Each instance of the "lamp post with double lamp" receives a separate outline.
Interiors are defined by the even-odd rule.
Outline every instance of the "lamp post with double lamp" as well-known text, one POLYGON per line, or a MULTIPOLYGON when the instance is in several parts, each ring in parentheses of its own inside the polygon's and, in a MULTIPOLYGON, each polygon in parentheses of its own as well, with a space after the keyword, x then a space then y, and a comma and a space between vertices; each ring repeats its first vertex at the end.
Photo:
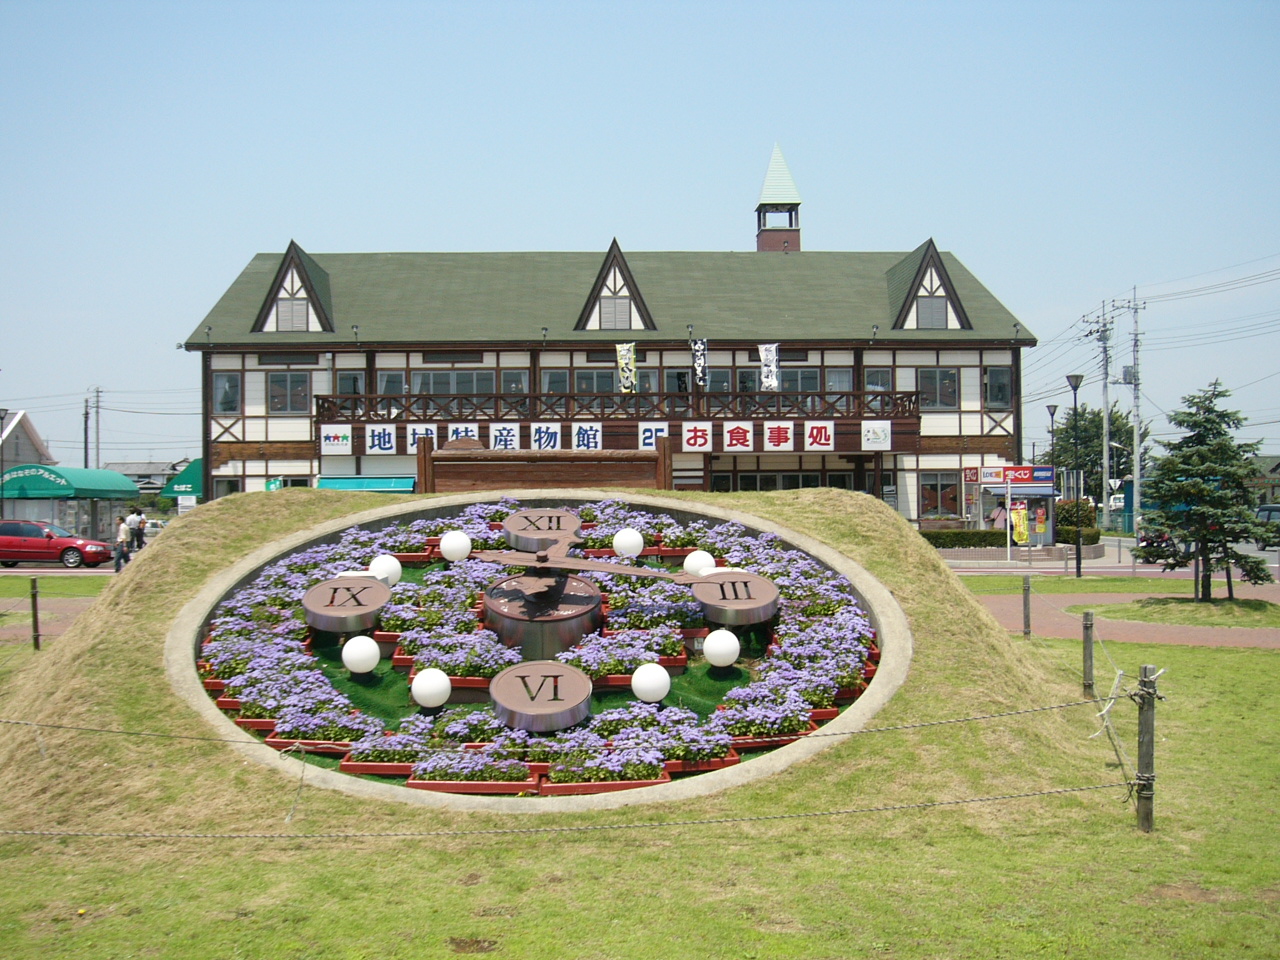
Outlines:
POLYGON ((7 408, 0 408, 0 519, 4 519, 5 513, 4 486, 4 427, 5 421, 9 412, 7 408))
POLYGON ((1079 505, 1082 499, 1082 472, 1080 468, 1080 439, 1078 409, 1078 390, 1083 380, 1083 375, 1072 374, 1065 377, 1073 393, 1073 416, 1074 426, 1073 433, 1075 485, 1076 503, 1076 549, 1075 554, 1076 578, 1082 577, 1082 510, 1079 505))

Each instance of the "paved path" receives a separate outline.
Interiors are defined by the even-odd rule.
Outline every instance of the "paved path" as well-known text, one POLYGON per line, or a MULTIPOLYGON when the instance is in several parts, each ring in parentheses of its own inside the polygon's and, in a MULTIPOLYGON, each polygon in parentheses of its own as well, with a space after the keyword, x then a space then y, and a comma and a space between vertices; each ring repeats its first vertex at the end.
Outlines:
POLYGON ((22 589, 25 595, 14 598, 0 598, 0 613, 15 613, 20 615, 16 622, 0 624, 0 645, 7 646, 14 643, 31 642, 32 630, 30 615, 29 582, 31 576, 40 577, 40 593, 38 599, 41 642, 59 637, 97 597, 59 597, 58 582, 64 578, 114 575, 106 571, 78 569, 74 570, 26 566, 3 574, 5 578, 20 578, 24 581, 22 589))
MULTIPOLYGON (((1280 649, 1280 628, 1207 627, 1158 624, 1100 618, 1106 605, 1126 603, 1151 595, 1145 594, 1111 593, 1053 594, 1036 592, 1033 581, 1031 616, 1032 632, 1038 636, 1072 638, 1081 638, 1082 632, 1080 616, 1064 612, 1065 607, 1087 605, 1095 609, 1095 635, 1104 641, 1123 641, 1208 646, 1252 647, 1280 649)), ((1020 633, 1023 628, 1023 599, 1021 593, 1010 595, 986 595, 977 597, 1006 630, 1020 633)), ((1236 584, 1236 599, 1262 599, 1280 604, 1280 583, 1257 586, 1236 584)), ((1225 597, 1225 585, 1215 581, 1214 597, 1225 597)))

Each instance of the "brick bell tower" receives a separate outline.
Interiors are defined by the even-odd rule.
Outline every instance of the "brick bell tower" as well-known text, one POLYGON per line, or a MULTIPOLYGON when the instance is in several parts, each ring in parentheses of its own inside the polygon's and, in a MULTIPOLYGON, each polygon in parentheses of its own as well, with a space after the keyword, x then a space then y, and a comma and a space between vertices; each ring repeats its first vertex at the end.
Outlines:
POLYGON ((775 144, 756 210, 757 216, 757 252, 799 252, 801 248, 799 215, 800 197, 779 146, 775 144))

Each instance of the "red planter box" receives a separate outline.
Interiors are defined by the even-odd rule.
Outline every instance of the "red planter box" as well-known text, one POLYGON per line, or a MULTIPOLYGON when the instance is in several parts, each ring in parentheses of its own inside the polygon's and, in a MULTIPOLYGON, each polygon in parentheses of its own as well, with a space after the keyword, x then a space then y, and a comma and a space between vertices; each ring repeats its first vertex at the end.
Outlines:
POLYGON ((871 642, 868 646, 868 661, 874 664, 879 664, 881 657, 881 652, 878 646, 871 642))
POLYGON ((327 755, 342 756, 350 752, 352 741, 334 741, 280 738, 270 734, 265 740, 266 744, 278 750, 299 749, 304 752, 327 755))
POLYGON ((864 666, 863 676, 868 683, 876 674, 877 670, 877 664, 869 661, 864 666))
POLYGON ((732 737, 734 749, 740 752, 746 750, 772 749, 792 743, 817 730, 817 724, 810 721, 807 729, 799 733, 773 736, 736 736, 732 737))
POLYGON ((824 723, 834 719, 839 715, 839 707, 831 707, 829 708, 815 708, 810 711, 810 717, 813 722, 818 723, 824 723))
POLYGON ((276 718, 235 718, 235 723, 242 728, 262 732, 269 732, 273 730, 277 720, 276 718))
POLYGON ((664 768, 668 774, 682 774, 706 772, 738 764, 741 760, 740 755, 731 747, 725 757, 700 760, 672 760, 664 762, 664 768))
POLYGON ((417 789, 439 792, 469 794, 503 794, 538 793, 540 777, 532 775, 527 780, 517 781, 453 781, 419 780, 410 777, 407 781, 407 786, 417 789))
POLYGON ((401 647, 397 647, 391 657, 391 661, 393 669, 401 670, 399 669, 409 670, 414 667, 415 655, 411 654, 405 653, 401 647))
POLYGON ((657 785, 671 782, 670 774, 664 769, 659 778, 653 780, 637 781, 611 781, 599 782, 553 783, 544 779, 539 788, 539 796, 563 796, 590 795, 657 785))
POLYGON ((402 777, 406 778, 412 775, 414 762, 387 762, 351 760, 349 752, 340 759, 339 770, 344 773, 402 777))
POLYGON ((227 681, 215 678, 203 678, 202 683, 205 690, 213 692, 221 692, 226 689, 227 681))
POLYGON ((241 701, 237 698, 226 696, 222 696, 215 699, 215 706, 224 710, 239 710, 243 707, 241 701))

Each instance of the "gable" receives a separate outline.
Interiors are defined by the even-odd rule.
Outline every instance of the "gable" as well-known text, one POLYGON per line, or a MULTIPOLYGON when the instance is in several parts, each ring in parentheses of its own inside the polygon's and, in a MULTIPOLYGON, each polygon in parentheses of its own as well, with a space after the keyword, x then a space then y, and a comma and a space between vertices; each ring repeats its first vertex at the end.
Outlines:
POLYGON ((891 288, 896 287, 899 296, 905 289, 894 325, 894 330, 967 330, 973 328, 934 242, 930 240, 889 271, 886 278, 891 288), (912 260, 917 257, 918 262, 910 283, 903 286, 902 282, 912 260))
POLYGON ((292 240, 282 260, 274 281, 260 309, 252 331, 264 333, 316 333, 333 331, 328 308, 328 277, 324 270, 292 240))
POLYGON ((655 324, 615 237, 612 242, 574 329, 604 331, 656 330, 655 324))

